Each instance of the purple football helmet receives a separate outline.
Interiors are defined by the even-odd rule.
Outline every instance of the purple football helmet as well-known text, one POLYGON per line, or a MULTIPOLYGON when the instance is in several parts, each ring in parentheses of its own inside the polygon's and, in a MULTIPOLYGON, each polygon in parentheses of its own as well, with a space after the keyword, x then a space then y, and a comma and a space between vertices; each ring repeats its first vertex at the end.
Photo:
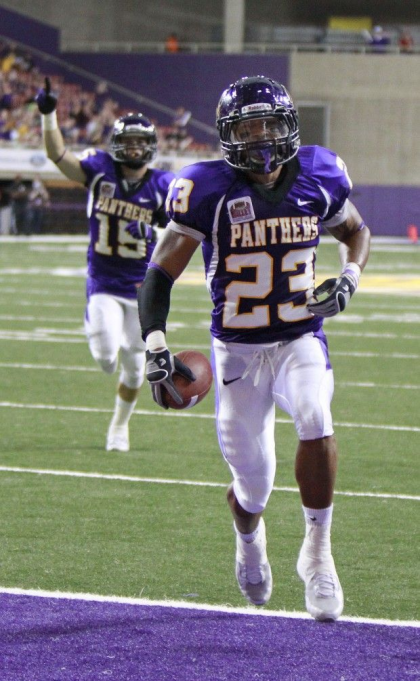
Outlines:
POLYGON ((114 161, 125 165, 131 168, 140 168, 154 159, 157 153, 157 135, 155 127, 148 118, 140 113, 130 113, 117 119, 114 123, 113 130, 111 134, 109 146, 109 151, 114 161))
POLYGON ((289 161, 296 155, 300 145, 298 116, 289 93, 283 85, 269 78, 263 76, 243 77, 229 86, 222 94, 216 112, 216 122, 221 142, 221 149, 228 164, 242 170, 249 170, 258 174, 268 174, 289 161))

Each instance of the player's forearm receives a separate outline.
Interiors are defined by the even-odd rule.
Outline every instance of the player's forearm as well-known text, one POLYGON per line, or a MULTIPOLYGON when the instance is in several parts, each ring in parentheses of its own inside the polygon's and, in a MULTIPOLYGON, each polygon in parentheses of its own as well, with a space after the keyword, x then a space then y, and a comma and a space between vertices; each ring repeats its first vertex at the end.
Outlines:
POLYGON ((43 136, 44 143, 47 155, 49 159, 56 163, 65 150, 64 140, 61 132, 58 126, 57 116, 55 110, 52 113, 41 116, 43 136))
POLYGON ((59 129, 52 131, 44 131, 43 138, 44 136, 44 143, 47 155, 49 159, 56 163, 61 159, 65 151, 65 147, 64 140, 61 133, 59 129))
POLYGON ((347 237, 345 242, 340 243, 339 252, 343 269, 347 263, 354 263, 358 265, 361 271, 363 271, 369 257, 370 247, 370 230, 363 222, 360 228, 347 237))
POLYGON ((166 329, 166 323, 169 312, 171 290, 173 283, 172 277, 161 267, 150 265, 145 278, 137 293, 139 317, 143 339, 147 342, 147 337, 154 332, 161 332, 160 339, 163 340, 166 329))
POLYGON ((67 149, 61 132, 58 126, 56 113, 55 111, 50 114, 42 115, 42 125, 44 144, 48 158, 54 162, 59 168, 62 173, 71 180, 85 185, 86 177, 79 160, 74 153, 67 149))

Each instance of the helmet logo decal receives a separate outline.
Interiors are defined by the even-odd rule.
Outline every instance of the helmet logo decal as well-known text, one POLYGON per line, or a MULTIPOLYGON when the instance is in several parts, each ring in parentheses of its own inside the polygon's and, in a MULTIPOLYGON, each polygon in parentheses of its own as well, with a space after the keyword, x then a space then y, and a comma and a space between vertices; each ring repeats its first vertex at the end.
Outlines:
POLYGON ((255 219, 255 215, 252 203, 251 197, 247 196, 239 199, 232 200, 228 202, 227 206, 230 219, 232 224, 236 224, 248 221, 255 219))
POLYGON ((242 107, 241 111, 242 115, 254 112, 263 111, 272 111, 272 107, 271 104, 267 103, 255 103, 242 107))

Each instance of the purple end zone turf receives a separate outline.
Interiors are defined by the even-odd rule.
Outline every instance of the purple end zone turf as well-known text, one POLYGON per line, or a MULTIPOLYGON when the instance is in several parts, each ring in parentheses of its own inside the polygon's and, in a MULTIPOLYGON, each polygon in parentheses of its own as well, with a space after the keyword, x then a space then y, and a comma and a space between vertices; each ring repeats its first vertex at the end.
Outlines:
POLYGON ((309 620, 165 607, 111 603, 4 594, 0 595, 1 620, 0 633, 0 681, 92 681, 106 679, 121 681, 415 681, 420 679, 419 628, 343 622, 324 624, 309 620))

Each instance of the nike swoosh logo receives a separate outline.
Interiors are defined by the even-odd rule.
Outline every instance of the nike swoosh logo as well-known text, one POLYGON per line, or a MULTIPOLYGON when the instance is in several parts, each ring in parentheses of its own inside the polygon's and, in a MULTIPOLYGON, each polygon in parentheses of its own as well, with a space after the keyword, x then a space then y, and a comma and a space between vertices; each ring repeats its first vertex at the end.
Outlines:
POLYGON ((299 197, 297 201, 298 206, 303 206, 312 203, 312 201, 305 200, 301 200, 299 197))
POLYGON ((230 380, 223 379, 223 384, 226 386, 238 380, 240 380, 241 376, 240 376, 230 380))
POLYGON ((139 202, 142 203, 150 202, 152 200, 148 198, 139 198, 139 202))

